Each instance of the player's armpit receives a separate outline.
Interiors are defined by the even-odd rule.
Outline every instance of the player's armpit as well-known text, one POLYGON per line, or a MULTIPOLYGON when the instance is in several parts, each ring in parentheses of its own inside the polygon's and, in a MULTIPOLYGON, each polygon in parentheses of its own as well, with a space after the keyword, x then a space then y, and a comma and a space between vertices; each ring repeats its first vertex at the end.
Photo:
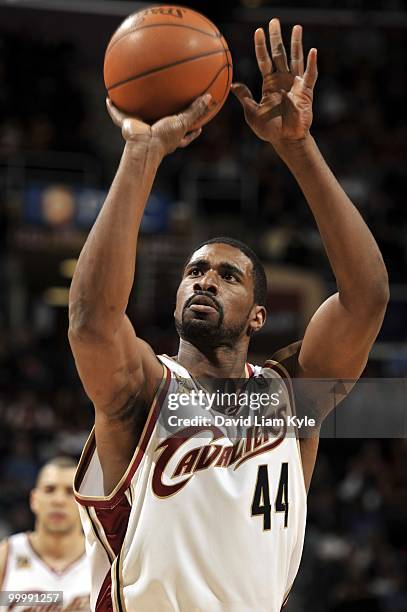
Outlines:
POLYGON ((154 400, 158 393, 167 375, 166 369, 162 365, 161 379, 152 380, 148 387, 148 393, 143 390, 136 394, 129 397, 125 403, 114 410, 96 410, 95 419, 95 435, 97 451, 103 474, 104 495, 110 495, 118 484, 127 470, 145 429, 148 420, 155 405, 154 400))
POLYGON ((101 411, 111 415, 117 412, 128 402, 129 398, 144 395, 147 403, 154 395, 154 389, 162 376, 162 366, 149 345, 137 337, 133 327, 128 317, 124 315, 122 324, 114 334, 104 336, 78 333, 70 329, 69 334, 69 339, 79 374, 87 394, 94 404, 97 411, 101 411))

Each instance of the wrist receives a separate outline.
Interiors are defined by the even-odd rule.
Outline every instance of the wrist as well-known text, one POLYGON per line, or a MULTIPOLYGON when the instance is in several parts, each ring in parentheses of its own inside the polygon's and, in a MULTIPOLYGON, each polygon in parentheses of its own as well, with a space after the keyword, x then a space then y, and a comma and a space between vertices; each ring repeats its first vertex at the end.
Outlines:
POLYGON ((292 159, 300 158, 307 155, 313 146, 315 146, 315 142, 313 138, 309 132, 304 138, 296 140, 283 139, 276 143, 271 143, 274 148, 279 156, 285 161, 292 159))
POLYGON ((149 165, 158 168, 165 155, 164 149, 160 144, 150 140, 147 142, 127 140, 124 147, 123 156, 136 163, 141 163, 144 165, 149 165))

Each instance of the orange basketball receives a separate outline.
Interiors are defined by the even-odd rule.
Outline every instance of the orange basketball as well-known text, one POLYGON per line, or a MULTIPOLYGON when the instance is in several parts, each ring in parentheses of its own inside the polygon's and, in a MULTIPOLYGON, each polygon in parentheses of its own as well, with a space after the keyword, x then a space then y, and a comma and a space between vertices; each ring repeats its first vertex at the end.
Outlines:
POLYGON ((104 65, 104 81, 110 98, 117 107, 128 114, 136 116, 149 123, 153 122, 165 116, 180 112, 190 105, 194 99, 209 91, 216 104, 199 124, 204 125, 217 114, 227 98, 232 80, 232 59, 226 42, 216 26, 208 19, 194 10, 177 6, 161 6, 142 10, 131 15, 122 23, 111 38, 106 51, 104 65))

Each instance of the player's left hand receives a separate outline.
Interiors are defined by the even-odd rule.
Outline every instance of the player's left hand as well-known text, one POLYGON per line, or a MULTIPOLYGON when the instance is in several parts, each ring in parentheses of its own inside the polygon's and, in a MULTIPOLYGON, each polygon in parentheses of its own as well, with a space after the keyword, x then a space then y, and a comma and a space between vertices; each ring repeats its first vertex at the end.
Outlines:
POLYGON ((273 144, 277 149, 279 145, 302 140, 308 136, 312 122, 313 114, 312 110, 313 92, 317 77, 317 50, 314 48, 309 51, 305 72, 302 42, 302 27, 298 25, 293 26, 291 41, 291 56, 289 64, 282 38, 279 20, 275 18, 269 22, 269 32, 271 51, 271 58, 268 50, 264 30, 260 28, 256 30, 254 39, 257 62, 263 79, 262 96, 260 103, 255 102, 252 94, 246 85, 239 83, 232 84, 232 91, 240 101, 244 109, 246 121, 258 137, 273 144))

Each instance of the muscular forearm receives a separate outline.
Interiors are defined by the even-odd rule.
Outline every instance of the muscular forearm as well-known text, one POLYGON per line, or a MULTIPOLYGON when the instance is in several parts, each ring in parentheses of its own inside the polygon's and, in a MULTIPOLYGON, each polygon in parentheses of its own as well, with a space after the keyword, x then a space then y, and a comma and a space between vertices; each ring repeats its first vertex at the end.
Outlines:
POLYGON ((349 307, 365 307, 387 299, 387 272, 377 244, 363 219, 340 185, 324 160, 313 138, 309 136, 304 140, 279 149, 278 152, 295 177, 307 200, 315 219, 336 279, 342 302, 349 307))
POLYGON ((159 152, 147 146, 131 143, 126 143, 118 170, 105 202, 80 255, 72 282, 70 293, 70 325, 72 330, 108 334, 114 332, 121 321, 126 308, 134 277, 137 241, 141 220, 161 158, 159 152))
POLYGON ((122 323, 134 277, 137 238, 146 203, 160 162, 168 154, 191 143, 201 132, 193 127, 208 111, 211 97, 208 93, 194 101, 189 108, 182 113, 163 118, 151 126, 136 118, 125 115, 107 99, 107 109, 114 123, 120 128, 126 143, 119 168, 101 212, 88 238, 80 256, 71 286, 70 297, 70 334, 95 334, 99 336, 109 336, 117 331, 122 323))

